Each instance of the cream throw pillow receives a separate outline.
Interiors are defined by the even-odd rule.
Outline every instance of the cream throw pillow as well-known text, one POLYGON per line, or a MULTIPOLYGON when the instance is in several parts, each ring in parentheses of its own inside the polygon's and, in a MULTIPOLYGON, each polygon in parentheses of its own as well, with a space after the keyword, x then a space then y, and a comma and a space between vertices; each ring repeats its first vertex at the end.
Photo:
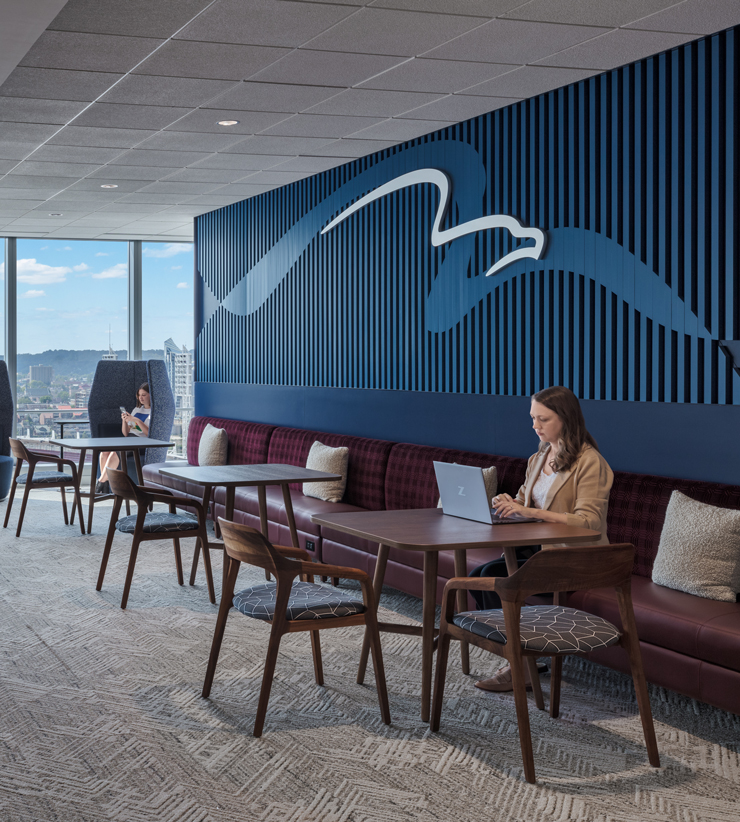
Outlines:
POLYGON ((320 441, 315 441, 312 445, 306 463, 306 468, 336 474, 341 474, 341 480, 307 483, 303 483, 303 492, 305 496, 312 497, 335 503, 341 501, 346 488, 349 448, 345 447, 331 447, 323 445, 320 441))
POLYGON ((225 465, 227 461, 228 439, 227 433, 225 429, 216 428, 209 423, 203 430, 199 444, 198 453, 198 462, 200 466, 217 465, 225 465))
MULTIPOLYGON (((486 494, 490 505, 492 499, 497 493, 497 470, 495 466, 491 466, 482 469, 486 494)), ((437 505, 438 509, 442 507, 442 502, 440 497, 437 505)))
POLYGON ((714 600, 734 602, 740 589, 740 511, 721 508, 694 500, 677 491, 673 491, 667 509, 658 550, 652 572, 652 579, 656 584, 714 600))

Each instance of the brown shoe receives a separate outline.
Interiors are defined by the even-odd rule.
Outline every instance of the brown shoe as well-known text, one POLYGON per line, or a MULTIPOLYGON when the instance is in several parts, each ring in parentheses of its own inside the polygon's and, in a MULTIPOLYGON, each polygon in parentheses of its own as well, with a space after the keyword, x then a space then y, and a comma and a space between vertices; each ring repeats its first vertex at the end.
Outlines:
MULTIPOLYGON (((474 686, 484 691, 495 692, 509 692, 513 691, 513 683, 510 666, 506 665, 499 670, 493 678, 477 681, 474 686)), ((528 666, 524 666, 526 690, 532 689, 528 666)), ((546 665, 538 665, 538 672, 543 672, 547 670, 546 665)))

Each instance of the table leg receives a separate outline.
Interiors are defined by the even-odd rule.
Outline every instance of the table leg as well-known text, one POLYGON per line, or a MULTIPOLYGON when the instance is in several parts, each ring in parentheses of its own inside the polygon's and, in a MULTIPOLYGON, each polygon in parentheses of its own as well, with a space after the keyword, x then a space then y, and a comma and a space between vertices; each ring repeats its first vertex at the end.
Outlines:
MULTIPOLYGON (((197 572, 197 568, 201 547, 204 551, 209 550, 209 545, 201 546, 200 538, 197 538, 196 540, 192 563, 189 583, 192 587, 195 583, 197 572)), ((203 491, 202 503, 204 514, 207 521, 208 508, 210 500, 212 486, 206 485, 203 491)))
MULTIPOLYGON (((140 454, 140 449, 136 449, 132 449, 133 451, 137 474, 138 480, 138 484, 143 486, 144 482, 140 454)), ((127 463, 122 462, 121 466, 121 470, 127 471, 127 463)), ((122 456, 126 456, 123 453, 122 456)))
MULTIPOLYGON (((95 489, 97 473, 98 468, 100 451, 97 449, 92 449, 92 460, 89 499, 88 523, 87 530, 89 535, 92 529, 95 495, 95 489)), ((81 449, 80 465, 84 465, 85 449, 81 449)))
POLYGON ((421 718, 424 723, 429 721, 430 711, 435 629, 437 582, 438 560, 438 551, 426 551, 424 555, 423 588, 422 645, 422 673, 421 718))
MULTIPOLYGON (((389 551, 389 547, 381 543, 378 547, 378 551, 373 581, 373 585, 376 614, 379 606, 379 601, 382 589, 389 551)), ((358 670, 357 679, 357 684, 363 684, 367 665, 370 646, 370 636, 366 628, 363 642, 358 670)))
MULTIPOLYGON (((468 577, 467 569, 466 554, 466 549, 455 549, 454 554, 454 571, 456 577, 468 577)), ((460 642, 462 672, 466 675, 470 674, 469 657, 469 644, 466 642, 460 642)), ((468 611, 467 591, 460 590, 457 594, 457 612, 468 611)))
POLYGON ((290 530, 293 547, 300 548, 299 544, 297 531, 289 486, 286 482, 282 487, 283 497, 290 530))
MULTIPOLYGON (((258 494, 258 498, 260 522, 260 529, 264 537, 269 540, 269 532, 266 505, 266 487, 262 485, 257 486, 258 494)), ((230 519, 233 517, 227 517, 230 519)))
MULTIPOLYGON (((525 664, 527 665, 536 705, 539 710, 544 710, 544 700, 535 657, 525 657, 525 664)), ((508 546, 504 548, 504 555, 508 574, 511 575, 518 570, 518 565, 515 548, 508 546)))
MULTIPOLYGON (((235 502, 235 486, 226 486, 225 513, 225 519, 233 522, 235 502)), ((229 565, 229 560, 224 543, 224 556, 222 576, 222 593, 225 589, 227 576, 229 565)))

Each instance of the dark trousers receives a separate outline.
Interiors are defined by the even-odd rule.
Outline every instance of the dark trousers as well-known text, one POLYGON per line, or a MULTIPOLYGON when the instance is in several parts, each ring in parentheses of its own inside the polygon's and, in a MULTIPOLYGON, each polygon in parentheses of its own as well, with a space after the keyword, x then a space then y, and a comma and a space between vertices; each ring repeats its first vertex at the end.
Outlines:
MULTIPOLYGON (((470 577, 504 577, 509 576, 504 557, 479 566, 470 573, 470 577)), ((478 610, 500 609, 502 607, 500 597, 494 591, 470 591, 476 603, 478 610)), ((542 549, 540 545, 516 547, 517 564, 519 568, 533 555, 542 549)))

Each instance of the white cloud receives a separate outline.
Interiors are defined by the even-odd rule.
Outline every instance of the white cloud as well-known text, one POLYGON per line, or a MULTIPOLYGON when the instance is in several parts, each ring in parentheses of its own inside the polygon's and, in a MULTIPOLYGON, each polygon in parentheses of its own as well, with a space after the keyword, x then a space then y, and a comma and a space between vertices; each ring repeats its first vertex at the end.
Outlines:
POLYGON ((64 247, 60 250, 70 251, 73 250, 72 247, 68 246, 64 247))
POLYGON ((171 270, 174 270, 173 271, 182 269, 182 266, 178 265, 179 266, 173 266, 172 265, 171 270))
POLYGON ((47 296, 43 290, 29 290, 19 296, 23 298, 34 298, 47 296))
POLYGON ((110 255, 110 254, 105 252, 98 252, 94 255, 97 257, 111 256, 110 255))
POLYGON ((178 283, 176 287, 179 289, 187 289, 188 287, 188 283, 184 282, 180 282, 182 283, 178 283))
POLYGON ((46 250, 50 247, 47 246, 44 246, 43 248, 42 246, 40 250, 46 250))
POLYGON ((36 307, 35 311, 44 312, 53 312, 57 309, 54 309, 46 307, 36 307))
POLYGON ((101 272, 92 274, 92 278, 96 279, 126 278, 128 275, 128 263, 119 263, 101 272))
POLYGON ((193 248, 193 243, 167 243, 165 244, 157 244, 157 246, 148 246, 143 249, 143 255, 148 257, 157 258, 166 258, 174 256, 181 253, 191 253, 193 248))
POLYGON ((17 278, 19 282, 35 285, 61 283, 66 282, 66 274, 70 273, 72 269, 67 266, 51 266, 37 262, 36 258, 29 258, 17 260, 17 278))
POLYGON ((80 263, 80 264, 73 266, 73 271, 78 272, 80 272, 85 271, 89 269, 88 265, 84 263, 80 263))

